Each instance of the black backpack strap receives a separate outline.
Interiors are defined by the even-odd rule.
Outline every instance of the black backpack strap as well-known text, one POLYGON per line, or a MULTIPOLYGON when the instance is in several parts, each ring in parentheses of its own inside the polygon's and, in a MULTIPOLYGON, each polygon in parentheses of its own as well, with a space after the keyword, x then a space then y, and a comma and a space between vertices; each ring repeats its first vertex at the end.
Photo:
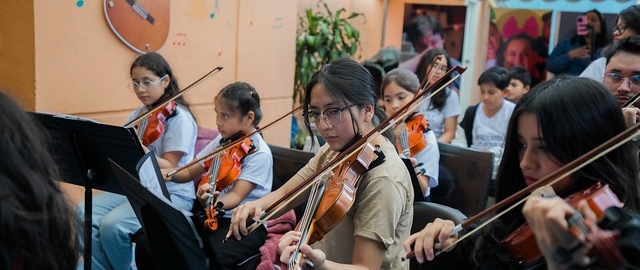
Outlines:
POLYGON ((475 117, 478 106, 478 104, 471 106, 466 109, 463 119, 460 124, 460 125, 464 130, 467 143, 467 144, 469 148, 472 144, 472 131, 475 117))

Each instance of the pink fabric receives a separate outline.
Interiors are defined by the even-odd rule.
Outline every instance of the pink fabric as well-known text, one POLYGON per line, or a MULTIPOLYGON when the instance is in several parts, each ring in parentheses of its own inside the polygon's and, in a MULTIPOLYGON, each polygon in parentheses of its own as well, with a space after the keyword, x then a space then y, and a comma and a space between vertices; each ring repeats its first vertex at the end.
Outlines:
POLYGON ((197 154, 211 141, 220 133, 216 130, 211 129, 200 126, 198 126, 197 137, 195 147, 195 154, 197 154))
POLYGON ((256 270, 264 270, 287 269, 286 264, 280 262, 280 257, 281 253, 278 246, 281 237, 286 233, 294 229, 296 224, 296 218, 294 210, 290 210, 281 216, 275 219, 267 221, 267 230, 268 234, 265 242, 262 247, 258 248, 261 254, 261 261, 256 270))

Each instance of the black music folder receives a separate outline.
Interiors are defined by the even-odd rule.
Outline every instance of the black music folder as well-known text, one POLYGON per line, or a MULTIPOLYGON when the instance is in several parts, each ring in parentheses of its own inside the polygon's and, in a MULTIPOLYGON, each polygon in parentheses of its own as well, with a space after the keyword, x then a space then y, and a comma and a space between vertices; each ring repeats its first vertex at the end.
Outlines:
POLYGON ((34 112, 33 117, 40 122, 47 132, 47 141, 49 149, 60 171, 62 181, 85 187, 85 207, 84 228, 85 232, 84 247, 84 269, 91 269, 91 259, 92 245, 91 241, 92 219, 92 188, 115 193, 122 194, 122 190, 119 185, 114 174, 109 165, 108 158, 124 165, 123 169, 131 173, 137 173, 135 166, 145 153, 133 129, 103 124, 91 120, 70 115, 34 112))
POLYGON ((130 173, 137 174, 136 165, 143 155, 144 151, 133 129, 103 124, 87 119, 69 115, 40 113, 32 113, 36 119, 41 123, 48 132, 50 150, 60 170, 62 181, 90 188, 94 188, 115 193, 122 194, 114 175, 109 166, 107 157, 123 165, 124 169, 130 173))
POLYGON ((149 241, 155 269, 219 269, 217 262, 209 259, 204 252, 203 243, 191 219, 188 214, 176 209, 158 195, 153 193, 143 186, 139 180, 111 159, 110 164, 123 190, 142 225, 149 241))

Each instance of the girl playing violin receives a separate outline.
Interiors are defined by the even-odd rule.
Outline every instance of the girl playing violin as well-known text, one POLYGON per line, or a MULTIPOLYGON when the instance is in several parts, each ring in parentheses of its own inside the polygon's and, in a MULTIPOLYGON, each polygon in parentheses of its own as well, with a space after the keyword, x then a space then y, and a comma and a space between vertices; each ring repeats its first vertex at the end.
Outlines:
MULTIPOLYGON (((92 269, 129 269, 133 261, 131 236, 139 230, 141 226, 130 204, 125 196, 107 192, 103 192, 93 197, 92 226, 92 269)), ((148 53, 140 56, 132 63, 130 70, 133 90, 143 106, 135 110, 129 117, 127 123, 156 105, 161 103, 180 90, 171 68, 164 58, 158 53, 148 53)), ((150 150, 154 150, 158 157, 158 161, 161 167, 174 167, 184 165, 193 158, 197 129, 196 123, 185 100, 180 97, 175 100, 177 106, 164 122, 165 128, 163 133, 146 147, 150 150)), ((167 188, 171 196, 171 200, 175 207, 181 210, 190 211, 195 199, 195 189, 192 183, 167 182, 167 188)), ((84 201, 77 207, 78 217, 84 217, 84 201)), ((80 243, 84 243, 84 232, 79 232, 80 243)), ((137 129, 138 133, 144 132, 137 129)))
MULTIPOLYGON (((223 206, 218 210, 225 210, 224 216, 216 219, 219 225, 215 231, 206 227, 200 232, 208 238, 215 251, 219 262, 224 269, 232 269, 239 261, 257 253, 259 248, 265 241, 267 234, 265 227, 261 226, 254 232, 248 235, 240 241, 230 241, 222 243, 228 230, 232 214, 231 210, 244 203, 258 199, 269 193, 272 186, 272 155, 269 147, 260 134, 256 133, 249 138, 253 149, 241 159, 241 171, 236 180, 226 187, 219 186, 221 181, 215 186, 218 191, 214 190, 207 177, 202 178, 196 196, 204 206, 210 197, 217 197, 217 202, 212 202, 223 206)), ((254 87, 246 83, 237 82, 225 86, 218 94, 215 99, 216 125, 220 134, 197 154, 195 158, 200 159, 218 148, 243 136, 254 132, 262 117, 259 96, 254 87)), ((170 178, 172 182, 189 182, 209 170, 203 161, 179 172, 170 178)), ((212 159, 221 158, 229 158, 223 155, 212 159)), ((221 174, 225 167, 220 167, 221 174)))
MULTIPOLYGON (((413 210, 413 192, 408 173, 396 152, 392 132, 386 132, 384 136, 373 137, 369 144, 377 146, 384 156, 384 161, 376 166, 370 166, 368 171, 360 176, 353 204, 344 218, 331 230, 323 238, 324 249, 313 249, 307 244, 302 245, 300 251, 315 265, 315 269, 408 269, 408 263, 401 260, 404 255, 401 241, 409 235, 413 210)), ((339 59, 324 66, 314 74, 306 87, 303 107, 307 129, 314 125, 326 142, 320 149, 317 155, 303 168, 280 188, 257 200, 246 203, 236 208, 233 212, 231 227, 228 236, 240 239, 248 234, 247 221, 259 219, 262 211, 297 187, 339 153, 350 146, 356 139, 372 130, 375 126, 386 118, 383 111, 378 107, 375 86, 371 74, 360 64, 350 59, 339 59)), ((283 236, 280 243, 282 254, 281 261, 288 262, 295 243, 301 238, 300 231, 292 231, 283 236)), ((298 204, 310 196, 307 190, 294 202, 298 204)), ((296 205, 286 205, 278 214, 289 210, 296 205)))
MULTIPOLYGON (((602 85, 590 79, 567 77, 558 77, 538 85, 523 97, 516 107, 510 121, 506 139, 504 155, 498 172, 496 201, 500 201, 521 189, 543 178, 626 129, 620 109, 615 100, 602 85)), ((552 187, 561 198, 594 184, 599 181, 608 185, 623 203, 625 207, 636 211, 640 209, 639 189, 637 180, 638 168, 629 142, 593 162, 552 187)), ((479 235, 474 235, 475 239, 461 242, 454 250, 463 258, 470 258, 468 269, 474 267, 481 269, 501 269, 544 268, 544 262, 532 262, 528 265, 520 265, 500 241, 526 221, 520 206, 488 225, 479 235)), ((455 225, 449 220, 436 219, 421 231, 409 237, 405 243, 407 252, 415 242, 416 259, 421 262, 434 259, 434 248, 437 241, 441 249, 449 247, 458 236, 451 234, 455 225)), ((542 216, 533 213, 539 210, 530 210, 532 202, 527 202, 527 220, 537 219, 533 231, 538 240, 550 269, 556 267, 549 257, 549 251, 561 246, 557 241, 561 238, 547 237, 538 230, 541 223, 551 227, 567 223, 561 221, 559 216, 542 216), (549 242, 539 242, 543 238, 549 242)), ((569 234, 565 227, 564 234, 569 234)))
MULTIPOLYGON (((417 176, 422 192, 428 201, 430 193, 430 188, 438 185, 439 161, 440 154, 434 132, 426 125, 424 130, 417 127, 411 128, 413 132, 417 132, 420 136, 412 136, 412 138, 419 138, 423 142, 409 142, 409 144, 414 145, 410 150, 411 155, 408 157, 416 168, 415 172, 417 176)), ((395 113, 412 99, 419 89, 420 83, 416 75, 408 70, 400 69, 394 69, 387 73, 384 77, 381 85, 386 114, 389 116, 395 113)), ((413 123, 420 119, 424 119, 420 113, 415 113, 404 122, 407 123, 413 123)), ((401 141, 400 137, 407 137, 407 130, 401 131, 396 127, 396 140, 401 141)), ((418 123, 413 124, 416 126, 422 123, 418 123)))
MULTIPOLYGON (((420 108, 420 113, 426 117, 429 123, 431 128, 440 142, 449 143, 454 139, 458 123, 458 117, 461 113, 459 96, 457 92, 449 87, 448 87, 434 95, 431 99, 424 102, 420 108)), ((434 83, 443 76, 451 67, 451 62, 446 50, 439 48, 433 48, 426 52, 420 62, 416 71, 418 78, 421 82, 428 78, 430 84, 434 83), (437 62, 433 63, 437 57, 441 57, 437 62), (428 75, 426 71, 430 71, 428 75)), ((431 89, 438 89, 450 78, 445 78, 441 84, 431 89)))

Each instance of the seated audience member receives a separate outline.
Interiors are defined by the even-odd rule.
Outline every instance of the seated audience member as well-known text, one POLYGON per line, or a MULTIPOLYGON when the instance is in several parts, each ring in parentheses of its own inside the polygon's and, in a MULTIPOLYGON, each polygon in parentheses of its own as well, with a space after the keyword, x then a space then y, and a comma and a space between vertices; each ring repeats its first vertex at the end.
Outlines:
MULTIPOLYGON (((424 115, 429 122, 431 128, 440 142, 449 143, 453 140, 457 127, 457 120, 460 113, 460 102, 458 93, 448 86, 440 91, 422 104, 420 108, 420 113, 424 115)), ((435 91, 445 85, 451 79, 448 77, 443 77, 451 67, 450 59, 444 49, 434 48, 426 51, 418 66, 416 73, 420 81, 428 80, 427 87, 430 87, 431 91, 435 91), (444 79, 437 85, 432 85, 441 78, 444 79), (437 57, 442 57, 439 61, 434 62, 437 57)), ((430 94, 426 94, 425 97, 430 96, 430 94)))
POLYGON ((506 99, 512 102, 517 103, 522 97, 525 94, 530 90, 531 86, 531 77, 529 73, 525 68, 520 66, 517 66, 508 70, 508 73, 510 80, 508 87, 505 89, 504 94, 506 99))
POLYGON ((582 14, 587 16, 588 21, 589 31, 593 31, 594 35, 591 33, 581 35, 577 32, 573 35, 559 41, 549 57, 546 66, 548 71, 557 75, 561 74, 565 74, 577 76, 594 60, 600 57, 602 49, 609 44, 611 39, 606 30, 606 22, 603 15, 598 11, 594 9, 582 14))
POLYGON ((493 152, 495 161, 494 168, 494 175, 496 171, 501 157, 504 141, 506 137, 507 126, 515 105, 510 101, 504 99, 504 90, 508 87, 509 81, 507 70, 501 67, 492 67, 481 74, 478 80, 478 84, 481 92, 481 101, 478 105, 471 106, 467 109, 461 124, 465 131, 468 146, 476 150, 493 152))
MULTIPOLYGON (((640 5, 633 5, 621 11, 616 21, 616 27, 615 25, 612 30, 614 44, 627 37, 640 34, 640 5)), ((605 73, 606 57, 604 55, 590 63, 588 67, 580 74, 580 77, 585 77, 590 78, 599 82, 602 82, 604 78, 603 75, 605 73)))

